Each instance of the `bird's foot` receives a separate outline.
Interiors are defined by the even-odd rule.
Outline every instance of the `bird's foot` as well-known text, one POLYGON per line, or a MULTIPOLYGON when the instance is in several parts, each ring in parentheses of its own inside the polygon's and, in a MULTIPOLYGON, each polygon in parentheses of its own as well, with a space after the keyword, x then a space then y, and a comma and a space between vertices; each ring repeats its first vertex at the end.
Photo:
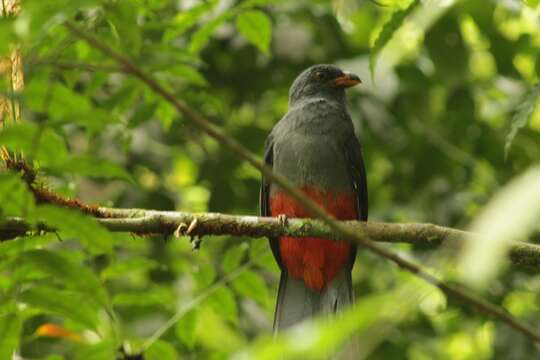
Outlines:
POLYGON ((195 216, 192 221, 188 227, 185 233, 187 235, 190 237, 190 241, 192 245, 192 249, 195 250, 199 250, 203 238, 197 235, 193 235, 192 232, 196 229, 198 222, 198 220, 195 216))
POLYGON ((182 222, 183 223, 180 223, 174 232, 174 234, 173 232, 175 238, 178 238, 184 235, 188 226, 188 225, 182 222))
POLYGON ((281 226, 285 229, 288 225, 288 219, 287 215, 283 214, 281 214, 277 216, 279 222, 281 226))
POLYGON ((178 238, 182 236, 190 236, 190 242, 192 245, 193 250, 198 250, 202 241, 202 237, 198 235, 194 235, 193 232, 196 228, 198 224, 198 220, 195 216, 189 225, 182 223, 178 226, 174 232, 174 237, 178 238))

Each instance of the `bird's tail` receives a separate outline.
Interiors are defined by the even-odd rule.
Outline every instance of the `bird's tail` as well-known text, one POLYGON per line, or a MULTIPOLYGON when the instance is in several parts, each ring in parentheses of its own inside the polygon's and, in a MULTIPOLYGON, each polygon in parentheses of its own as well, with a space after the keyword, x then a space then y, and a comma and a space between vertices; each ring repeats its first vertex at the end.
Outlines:
MULTIPOLYGON (((324 314, 330 315, 338 313, 353 303, 353 296, 351 274, 350 269, 343 269, 320 293, 314 291, 306 286, 302 279, 295 279, 289 276, 286 271, 282 271, 280 281, 274 319, 274 333, 278 332, 299 323, 305 319, 324 314)), ((356 359, 358 354, 356 341, 353 340, 346 344, 338 356, 333 357, 333 359, 356 359)))

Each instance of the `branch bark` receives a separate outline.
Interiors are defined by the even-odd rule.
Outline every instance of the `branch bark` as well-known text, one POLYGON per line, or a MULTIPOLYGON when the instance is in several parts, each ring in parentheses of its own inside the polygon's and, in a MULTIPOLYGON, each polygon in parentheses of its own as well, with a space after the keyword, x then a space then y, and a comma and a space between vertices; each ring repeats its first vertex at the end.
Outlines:
MULTIPOLYGON (((279 218, 215 213, 197 213, 135 209, 96 208, 102 217, 96 220, 109 230, 115 232, 130 232, 140 234, 161 234, 167 236, 180 229, 179 235, 199 236, 214 235, 226 235, 256 238, 288 236, 301 237, 317 237, 334 240, 343 240, 347 237, 333 231, 329 226, 320 220, 292 218, 283 223, 279 218), (189 227, 195 220, 196 224, 187 235, 186 233, 189 227)), ((398 243, 408 243, 416 246, 433 248, 441 245, 459 249, 464 240, 474 241, 474 233, 427 223, 392 223, 349 221, 342 221, 341 224, 351 232, 365 235, 375 242, 398 243)), ((523 242, 516 242, 509 248, 509 259, 513 264, 540 267, 540 245, 523 242)), ((0 239, 6 240, 22 235, 30 230, 47 231, 55 231, 44 223, 32 228, 24 219, 12 218, 0 223, 0 239)))

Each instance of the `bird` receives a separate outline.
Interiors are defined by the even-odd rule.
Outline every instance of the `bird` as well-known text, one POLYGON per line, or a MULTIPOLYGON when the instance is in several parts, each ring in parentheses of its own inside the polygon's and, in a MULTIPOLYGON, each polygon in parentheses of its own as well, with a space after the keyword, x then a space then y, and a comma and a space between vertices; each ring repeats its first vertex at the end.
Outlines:
MULTIPOLYGON (((264 161, 273 171, 283 176, 338 220, 368 220, 367 180, 360 142, 355 135, 353 123, 347 109, 345 90, 361 83, 360 77, 330 64, 318 64, 305 69, 294 81, 289 90, 288 111, 272 129, 265 142, 264 161)), ((300 238, 283 236, 269 239, 271 250, 281 272, 274 317, 273 328, 275 333, 288 328, 308 318, 323 314, 336 314, 353 303, 353 293, 351 273, 356 257, 356 245, 344 240, 338 241, 309 237, 300 238)), ((259 204, 261 216, 306 218, 313 216, 290 195, 263 175, 260 190, 259 204)))

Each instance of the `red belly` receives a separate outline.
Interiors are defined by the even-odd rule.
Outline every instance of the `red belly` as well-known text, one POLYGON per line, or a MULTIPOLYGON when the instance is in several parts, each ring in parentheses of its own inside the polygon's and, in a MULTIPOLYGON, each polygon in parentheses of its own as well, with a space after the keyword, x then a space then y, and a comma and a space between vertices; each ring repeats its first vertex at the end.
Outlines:
MULTIPOLYGON (((321 291, 339 272, 348 262, 351 249, 350 243, 346 241, 335 241, 316 238, 281 237, 279 241, 280 254, 282 262, 289 274, 294 278, 303 279, 307 286, 316 291, 321 291)), ((332 192, 320 190, 310 187, 302 187, 301 190, 338 219, 345 220, 357 219, 356 197, 354 193, 332 192)), ((272 217, 283 214, 292 217, 306 218, 312 216, 284 192, 279 192, 269 199, 272 217)))

